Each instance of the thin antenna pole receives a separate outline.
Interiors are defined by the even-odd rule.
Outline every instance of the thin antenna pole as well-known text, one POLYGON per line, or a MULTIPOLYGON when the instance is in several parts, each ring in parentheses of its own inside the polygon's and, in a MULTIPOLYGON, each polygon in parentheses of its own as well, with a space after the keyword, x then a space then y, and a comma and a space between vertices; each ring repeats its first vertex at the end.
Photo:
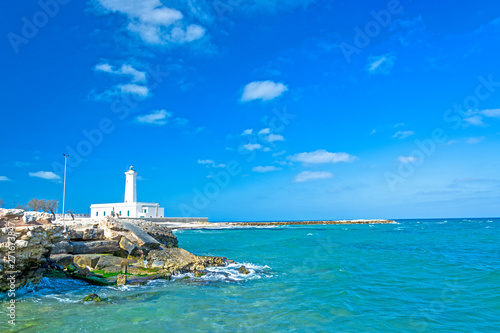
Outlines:
POLYGON ((64 172, 64 176, 63 193, 63 215, 62 220, 64 220, 65 216, 65 197, 66 179, 66 173, 67 161, 67 157, 69 157, 70 156, 63 153, 64 158, 65 158, 64 172))

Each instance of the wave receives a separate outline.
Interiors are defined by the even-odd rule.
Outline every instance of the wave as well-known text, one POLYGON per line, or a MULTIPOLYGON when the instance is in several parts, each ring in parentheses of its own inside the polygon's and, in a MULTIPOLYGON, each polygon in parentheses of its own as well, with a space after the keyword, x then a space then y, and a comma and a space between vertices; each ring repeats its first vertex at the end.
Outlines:
POLYGON ((193 273, 186 273, 173 276, 173 280, 181 280, 187 277, 191 280, 211 282, 215 281, 230 282, 236 282, 273 277, 272 269, 269 266, 265 265, 264 266, 250 263, 235 263, 222 267, 210 267, 206 268, 206 274, 200 277, 195 277, 193 273), (243 274, 238 270, 241 266, 245 266, 249 274, 243 274))

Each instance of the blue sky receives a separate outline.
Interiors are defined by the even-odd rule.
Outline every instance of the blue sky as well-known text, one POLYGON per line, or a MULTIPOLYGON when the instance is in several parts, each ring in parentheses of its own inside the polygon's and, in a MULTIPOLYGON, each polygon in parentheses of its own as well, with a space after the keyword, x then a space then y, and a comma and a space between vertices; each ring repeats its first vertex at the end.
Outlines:
POLYGON ((207 0, 174 1, 88 0, 2 1, 1 46, 2 61, 1 112, 0 198, 7 208, 35 197, 62 201, 63 153, 69 154, 66 207, 87 214, 89 204, 123 201, 125 169, 132 164, 139 173, 138 200, 159 202, 170 216, 207 216, 212 220, 278 220, 360 218, 467 217, 500 216, 500 68, 498 61, 500 34, 500 4, 496 1, 319 1, 207 0))

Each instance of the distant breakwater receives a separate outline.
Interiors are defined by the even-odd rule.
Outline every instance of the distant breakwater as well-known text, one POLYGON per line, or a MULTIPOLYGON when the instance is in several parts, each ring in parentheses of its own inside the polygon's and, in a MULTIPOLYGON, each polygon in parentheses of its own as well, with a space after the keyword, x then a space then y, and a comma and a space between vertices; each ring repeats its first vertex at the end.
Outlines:
MULTIPOLYGON (((294 225, 322 225, 345 224, 393 224, 397 222, 390 220, 326 220, 324 221, 293 221, 271 222, 216 222, 203 224, 203 227, 234 227, 241 226, 250 227, 271 226, 294 225)), ((185 227, 190 228, 189 225, 185 227)), ((192 227, 197 229, 198 227, 192 227)))

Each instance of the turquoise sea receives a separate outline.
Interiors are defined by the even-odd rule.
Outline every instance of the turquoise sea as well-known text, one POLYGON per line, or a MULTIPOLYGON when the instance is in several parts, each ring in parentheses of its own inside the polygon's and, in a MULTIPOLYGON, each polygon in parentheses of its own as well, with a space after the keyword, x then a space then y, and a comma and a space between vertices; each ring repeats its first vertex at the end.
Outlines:
MULTIPOLYGON (((197 331, 218 332, 491 332, 500 332, 500 219, 437 219, 433 220, 398 220, 398 224, 384 225, 358 225, 292 226, 256 228, 237 228, 218 230, 184 230, 176 232, 180 246, 196 254, 225 256, 239 262, 231 267, 215 269, 207 276, 186 280, 156 281, 144 286, 115 288, 89 286, 82 282, 57 279, 45 279, 42 285, 34 290, 23 289, 17 300, 17 324, 14 331, 33 332, 193 332, 197 331), (108 302, 85 304, 80 299, 92 292, 108 298, 108 302), (242 263, 252 272, 247 276, 238 275, 237 269, 242 263)), ((3 300, 0 316, 0 331, 11 331, 7 321, 6 304, 3 300)))

